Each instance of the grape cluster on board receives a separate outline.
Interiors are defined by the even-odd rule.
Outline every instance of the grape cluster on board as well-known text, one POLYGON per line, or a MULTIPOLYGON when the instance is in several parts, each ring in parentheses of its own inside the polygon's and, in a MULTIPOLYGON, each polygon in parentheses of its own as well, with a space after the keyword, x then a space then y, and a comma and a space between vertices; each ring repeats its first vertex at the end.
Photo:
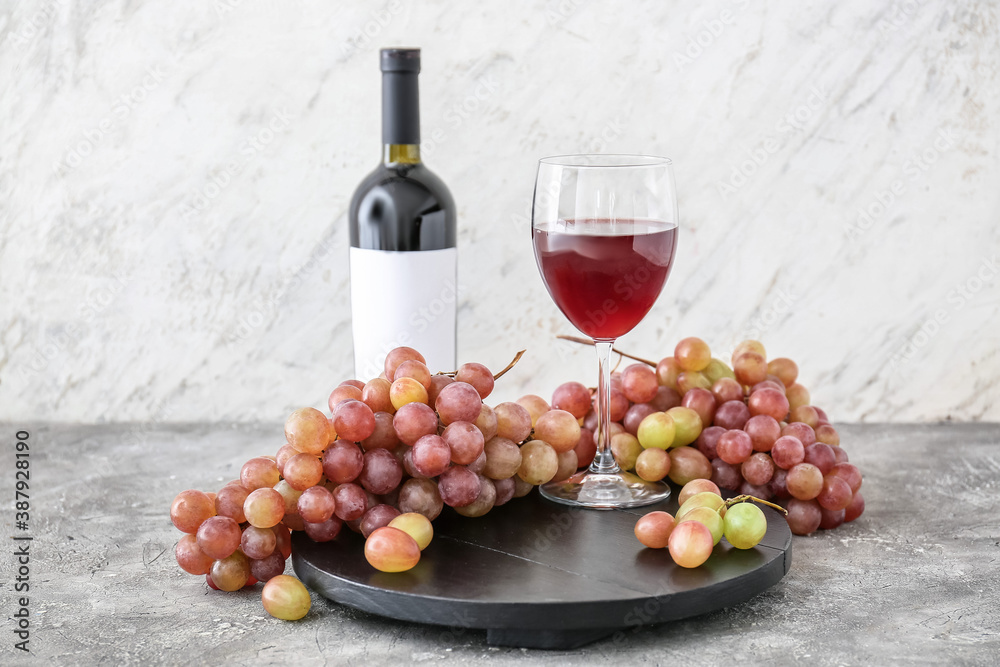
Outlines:
MULTIPOLYGON (((767 359, 762 343, 745 340, 734 349, 731 366, 711 355, 710 347, 699 338, 685 338, 675 347, 674 354, 659 361, 634 364, 611 376, 611 449, 620 466, 651 482, 667 478, 681 486, 695 479, 711 479, 718 487, 765 500, 773 499, 787 510, 787 521, 794 534, 807 535, 820 528, 831 529, 857 518, 864 510, 860 470, 849 462, 837 432, 822 409, 811 405, 809 391, 798 382, 798 366, 788 358, 767 359)), ((552 405, 583 418, 584 436, 577 448, 582 466, 593 458, 592 434, 598 419, 589 402, 590 390, 580 383, 567 382, 555 389, 552 405)))
MULTIPOLYGON (((307 614, 311 598, 300 581, 283 573, 291 551, 290 530, 304 531, 315 542, 333 541, 344 527, 365 536, 364 557, 378 571, 397 572, 414 568, 433 536, 432 522, 447 505, 463 516, 478 517, 546 482, 567 478, 594 460, 596 420, 593 392, 579 382, 565 382, 554 391, 551 405, 535 394, 491 407, 482 402, 493 390, 495 377, 482 363, 464 363, 456 372, 432 374, 419 351, 401 346, 386 356, 383 375, 368 382, 349 379, 335 388, 327 401, 331 417, 313 408, 296 409, 285 423, 286 442, 275 454, 252 457, 241 468, 240 477, 213 494, 190 489, 177 495, 169 512, 174 525, 185 534, 176 546, 177 561, 186 572, 205 576, 209 587, 230 592, 265 581, 261 597, 268 613, 291 621, 307 614)), ((763 346, 753 340, 742 343, 733 355, 733 367, 711 357, 707 344, 691 337, 655 366, 636 364, 612 375, 611 448, 620 465, 648 480, 668 479, 684 487, 679 500, 685 503, 675 518, 664 512, 652 512, 637 523, 636 534, 645 545, 667 547, 677 563, 690 568, 702 564, 723 535, 740 549, 755 546, 766 531, 764 516, 756 506, 745 503, 728 508, 719 495, 720 486, 763 500, 774 497, 788 509, 788 521, 794 533, 805 534, 855 519, 864 509, 860 472, 850 464, 824 411, 809 405, 809 393, 796 382, 797 368, 788 358, 766 362, 763 346)))

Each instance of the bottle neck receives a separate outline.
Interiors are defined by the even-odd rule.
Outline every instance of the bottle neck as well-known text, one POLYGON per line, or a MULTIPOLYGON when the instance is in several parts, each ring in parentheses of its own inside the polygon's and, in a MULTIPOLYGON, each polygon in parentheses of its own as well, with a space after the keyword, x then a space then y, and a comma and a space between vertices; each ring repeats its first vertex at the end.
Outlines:
POLYGON ((382 142, 390 151, 394 147, 406 148, 395 152, 409 156, 415 153, 420 142, 420 132, 418 76, 416 71, 389 71, 382 74, 382 142))
POLYGON ((383 147, 383 156, 382 160, 384 164, 417 164, 421 162, 419 144, 385 144, 383 147))

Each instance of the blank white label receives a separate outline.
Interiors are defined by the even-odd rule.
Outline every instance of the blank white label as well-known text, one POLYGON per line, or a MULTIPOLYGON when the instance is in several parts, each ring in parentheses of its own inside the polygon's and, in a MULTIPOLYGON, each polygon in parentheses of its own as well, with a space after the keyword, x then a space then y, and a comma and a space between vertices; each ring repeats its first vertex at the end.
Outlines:
POLYGON ((355 378, 365 382, 377 377, 384 369, 384 357, 394 347, 409 346, 423 354, 432 373, 456 370, 457 249, 453 248, 429 251, 397 252, 352 248, 350 254, 352 323, 354 346, 355 378))

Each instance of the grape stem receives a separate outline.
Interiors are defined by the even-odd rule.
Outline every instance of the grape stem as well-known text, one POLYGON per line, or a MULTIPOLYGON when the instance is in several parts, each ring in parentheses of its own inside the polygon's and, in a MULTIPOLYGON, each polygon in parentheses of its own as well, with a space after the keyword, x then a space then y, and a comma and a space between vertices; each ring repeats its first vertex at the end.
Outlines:
POLYGON ((744 494, 736 496, 724 502, 724 505, 727 509, 735 504, 748 501, 759 503, 769 506, 780 511, 785 515, 789 514, 786 509, 778 505, 762 499, 749 495, 744 494))
MULTIPOLYGON (((493 375, 494 380, 498 379, 514 367, 525 353, 527 349, 523 349, 517 353, 508 365, 500 371, 493 375)), ((458 371, 443 372, 439 372, 435 375, 442 375, 450 377, 455 377, 458 371)))
MULTIPOLYGON (((612 351, 622 356, 648 365, 654 368, 657 366, 657 363, 622 351, 613 346, 612 351)), ((565 335, 560 335, 556 338, 581 344, 594 346, 596 344, 594 340, 580 337, 565 335)))

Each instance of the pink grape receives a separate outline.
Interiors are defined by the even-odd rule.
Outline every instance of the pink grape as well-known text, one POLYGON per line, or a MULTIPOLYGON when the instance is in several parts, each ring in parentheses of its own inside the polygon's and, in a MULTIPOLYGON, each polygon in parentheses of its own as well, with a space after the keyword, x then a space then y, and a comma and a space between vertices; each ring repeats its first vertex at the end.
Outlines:
POLYGON ((170 515, 172 521, 176 528, 186 533, 196 533, 200 525, 216 513, 215 502, 203 492, 194 489, 183 491, 176 496, 171 506, 170 515))
POLYGON ((726 433, 726 429, 720 426, 712 426, 703 429, 696 442, 697 447, 705 456, 711 460, 718 458, 717 447, 718 441, 722 434, 726 433))
POLYGON ((639 425, 646 416, 659 411, 649 403, 637 403, 629 408, 623 419, 623 425, 626 431, 632 435, 636 435, 639 425))
POLYGON ((434 405, 442 389, 456 380, 446 375, 433 375, 431 379, 431 386, 428 390, 428 405, 434 405))
POLYGON ((740 430, 732 429, 721 435, 717 443, 717 452, 720 458, 728 463, 735 465, 747 461, 750 456, 753 452, 753 446, 749 435, 740 430))
POLYGON ((340 385, 333 390, 328 400, 328 407, 333 414, 338 406, 343 401, 351 399, 361 400, 363 395, 362 390, 352 385, 340 385))
MULTIPOLYGON (((644 364, 631 364, 622 373, 622 394, 630 401, 634 403, 645 403, 655 398, 659 386, 655 372, 648 366, 644 364)), ((585 415, 574 415, 580 417, 585 415)))
POLYGON ((804 448, 800 440, 793 436, 781 436, 775 441, 770 453, 775 464, 780 468, 787 470, 804 461, 804 448))
POLYGON ((838 463, 834 465, 828 474, 842 478, 847 482, 853 494, 857 493, 862 484, 862 476, 860 470, 852 464, 846 463, 838 463))
POLYGON ((771 491, 772 496, 781 499, 789 498, 790 496, 787 487, 787 470, 776 468, 772 478, 769 483, 769 487, 771 491))
POLYGON ((553 409, 540 416, 535 425, 535 437, 546 442, 558 453, 570 451, 574 448, 580 437, 581 428, 576 419, 571 413, 561 410, 553 409))
POLYGON ((580 467, 584 467, 589 466, 595 457, 597 448, 593 432, 587 428, 582 428, 580 439, 574 449, 580 467))
MULTIPOLYGON (((391 450, 398 446, 400 441, 394 427, 394 416, 387 412, 377 412, 374 414, 375 422, 375 428, 372 434, 361 442, 361 446, 365 451, 379 448, 391 450)), ((411 405, 424 405, 415 403, 411 405)))
POLYGON ((508 478, 499 480, 493 480, 496 495, 494 503, 494 506, 501 506, 513 499, 516 488, 515 478, 509 476, 508 478))
POLYGON ((706 389, 698 388, 694 388, 684 394, 682 401, 682 406, 690 408, 697 412, 703 425, 711 424, 717 408, 717 403, 715 398, 711 392, 706 389))
MULTIPOLYGON (((390 398, 390 391, 391 383, 387 380, 383 378, 375 378, 366 384, 362 391, 361 400, 376 414, 380 412, 393 413, 395 410, 390 398)), ((331 406, 331 414, 334 409, 331 406)))
POLYGON ((829 475, 824 478, 822 488, 816 498, 821 508, 833 511, 847 508, 851 501, 853 496, 849 484, 843 479, 836 476, 829 475))
POLYGON ((750 436, 752 441, 754 450, 758 452, 770 452, 775 442, 780 436, 781 427, 778 421, 769 415, 757 415, 750 418, 746 423, 743 430, 750 436))
POLYGON ((484 403, 481 407, 480 414, 474 425, 479 429, 483 436, 484 442, 496 436, 498 431, 498 420, 494 410, 489 406, 484 403))
POLYGON ((364 453, 364 467, 358 479, 365 489, 374 494, 382 494, 387 493, 395 488, 400 484, 403 472, 402 467, 392 453, 383 449, 376 449, 364 453))
POLYGON ((485 365, 473 362, 469 362, 461 365, 458 369, 455 378, 456 382, 461 382, 469 384, 474 387, 482 400, 486 399, 492 392, 494 388, 494 378, 492 373, 485 365))
POLYGON ((230 517, 238 523, 243 523, 247 521, 243 510, 243 506, 249 493, 241 484, 231 484, 220 489, 216 496, 215 503, 217 515, 230 517))
POLYGON ((553 408, 568 411, 577 419, 585 417, 591 408, 592 398, 589 390, 580 382, 567 382, 558 386, 553 393, 551 404, 553 408))
POLYGON ((376 426, 374 413, 366 404, 359 400, 349 399, 339 404, 333 418, 334 428, 339 438, 355 442, 360 442, 373 434, 376 426))
POLYGON ((290 458, 286 463, 284 477, 290 486, 296 490, 303 491, 318 484, 323 477, 323 464, 315 455, 302 453, 290 458))
POLYGON ((252 559, 261 559, 266 558, 274 552, 276 547, 276 538, 274 532, 269 528, 259 528, 252 526, 248 526, 243 532, 239 547, 245 555, 252 559))
POLYGON ((832 448, 828 445, 821 443, 815 443, 804 448, 804 461, 816 466, 824 476, 830 473, 836 463, 836 459, 832 448))
POLYGON ((773 496, 768 483, 761 485, 754 485, 745 480, 739 487, 739 494, 748 495, 764 500, 768 500, 773 496))
POLYGON ((250 492, 260 488, 269 488, 274 486, 279 480, 279 474, 276 462, 266 457, 256 457, 247 461, 242 467, 240 475, 241 485, 250 492))
POLYGON ((412 446, 420 438, 426 435, 437 434, 438 419, 432 408, 422 403, 410 403, 401 407, 393 417, 393 426, 400 440, 407 445, 412 446))
POLYGON ((744 393, 742 386, 734 378, 724 377, 716 381, 712 386, 711 391, 717 402, 720 405, 727 402, 737 400, 742 401, 744 393))
POLYGON ((789 469, 786 481, 789 493, 795 498, 802 500, 811 500, 817 497, 823 488, 824 477, 816 466, 808 463, 801 463, 789 469))
POLYGON ((677 391, 677 380, 680 373, 681 369, 673 355, 660 360, 656 368, 656 374, 659 385, 668 387, 677 391))
POLYGON ((304 522, 304 531, 313 541, 321 543, 331 541, 336 538, 342 528, 343 522, 337 517, 332 517, 326 521, 319 523, 304 522))
POLYGON ((359 485, 352 483, 345 483, 337 486, 332 492, 335 500, 335 513, 336 517, 344 521, 350 521, 359 519, 367 508, 367 498, 364 489, 359 485))
POLYGON ((413 359, 402 362, 397 368, 393 376, 393 381, 406 377, 412 378, 420 383, 428 391, 431 387, 431 373, 425 363, 413 359))
POLYGON ((730 430, 743 428, 751 416, 749 409, 745 403, 741 400, 732 400, 721 404, 717 409, 714 416, 714 424, 730 430))
POLYGON ((742 463, 741 470, 742 475, 747 482, 756 486, 763 486, 768 484, 772 477, 775 469, 775 466, 770 456, 766 453, 758 452, 751 455, 746 461, 742 463))
POLYGON ((814 407, 806 405, 802 406, 798 406, 792 410, 789 416, 789 421, 805 423, 814 429, 819 425, 819 418, 818 413, 814 407))
POLYGON ((510 440, 516 443, 520 443, 530 435, 533 424, 530 412, 523 406, 517 403, 505 402, 498 405, 494 408, 497 418, 497 436, 510 440))
POLYGON ((822 519, 822 513, 819 504, 813 500, 802 500, 795 498, 791 498, 786 507, 788 512, 786 519, 793 534, 800 535, 808 535, 818 529, 822 519))
POLYGON ((411 452, 411 458, 414 469, 421 475, 428 478, 436 477, 446 471, 451 464, 452 453, 448 444, 441 436, 433 435, 425 435, 415 443, 411 452))
POLYGON ((856 519, 864 512, 865 506, 864 498, 860 492, 855 492, 850 503, 845 510, 845 522, 850 522, 856 519))
POLYGON ((240 528, 236 521, 228 517, 214 516, 204 521, 198 529, 196 538, 198 546, 205 555, 217 560, 221 560, 228 557, 239 548, 241 537, 240 528))
POLYGON ((467 465, 472 463, 483 453, 485 440, 481 431, 472 423, 461 421, 455 421, 448 425, 442 433, 441 437, 450 449, 451 462, 461 465, 467 465))
POLYGON ((360 474, 363 468, 363 454, 359 446, 346 440, 336 440, 324 453, 322 463, 324 473, 329 480, 337 484, 341 484, 354 481, 360 474))
POLYGON ((266 582, 275 577, 284 573, 286 565, 285 559, 277 549, 274 553, 263 559, 250 560, 251 574, 257 581, 266 582))
POLYGON ((485 444, 484 451, 486 455, 486 463, 483 471, 484 475, 492 479, 502 479, 509 478, 516 474, 520 467, 522 458, 520 449, 513 441, 497 436, 485 444))
POLYGON ((711 461, 713 471, 710 480, 714 483, 721 489, 727 489, 734 490, 738 489, 742 482, 740 467, 727 463, 721 459, 715 459, 711 461))
POLYGON ((304 521, 315 523, 321 523, 327 521, 333 516, 336 506, 332 492, 323 486, 315 486, 304 491, 297 501, 297 511, 304 521))
POLYGON ((835 529, 844 523, 846 512, 844 509, 836 510, 830 510, 826 509, 821 506, 821 520, 819 528, 825 530, 835 529))
POLYGON ((439 515, 443 507, 443 501, 439 493, 437 483, 429 479, 409 479, 401 486, 398 501, 399 510, 403 513, 415 512, 421 514, 432 521, 439 515))
POLYGON ((496 497, 496 490, 492 480, 484 477, 478 477, 479 485, 479 492, 473 502, 465 505, 455 507, 456 512, 467 517, 477 517, 482 516, 489 512, 494 506, 496 497))
POLYGON ((198 545, 196 536, 191 534, 184 534, 175 548, 175 556, 178 563, 182 569, 190 574, 197 575, 208 574, 214 561, 212 557, 204 553, 198 545))
POLYGON ((452 466, 440 475, 438 482, 438 490, 443 503, 451 507, 459 507, 470 504, 476 500, 479 495, 481 487, 478 476, 462 466, 452 466))
POLYGON ((456 421, 474 422, 479 416, 482 400, 474 387, 468 383, 456 381, 443 388, 435 401, 435 407, 442 423, 446 425, 456 421))
POLYGON ((789 411, 787 399, 781 391, 768 387, 757 390, 751 394, 748 400, 748 405, 751 415, 767 415, 777 420, 782 420, 787 416, 789 411))
POLYGON ((375 530, 381 527, 388 525, 390 521, 401 514, 399 510, 389 505, 383 504, 378 504, 366 511, 361 520, 361 533, 366 538, 375 530))
POLYGON ((415 360, 420 362, 426 364, 426 359, 417 351, 410 347, 401 346, 391 350, 387 355, 384 362, 384 372, 387 379, 394 378, 395 372, 399 365, 408 360, 415 360))
POLYGON ((663 386, 658 387, 656 396, 648 403, 657 411, 666 411, 670 409, 681 405, 682 397, 674 388, 663 386))

